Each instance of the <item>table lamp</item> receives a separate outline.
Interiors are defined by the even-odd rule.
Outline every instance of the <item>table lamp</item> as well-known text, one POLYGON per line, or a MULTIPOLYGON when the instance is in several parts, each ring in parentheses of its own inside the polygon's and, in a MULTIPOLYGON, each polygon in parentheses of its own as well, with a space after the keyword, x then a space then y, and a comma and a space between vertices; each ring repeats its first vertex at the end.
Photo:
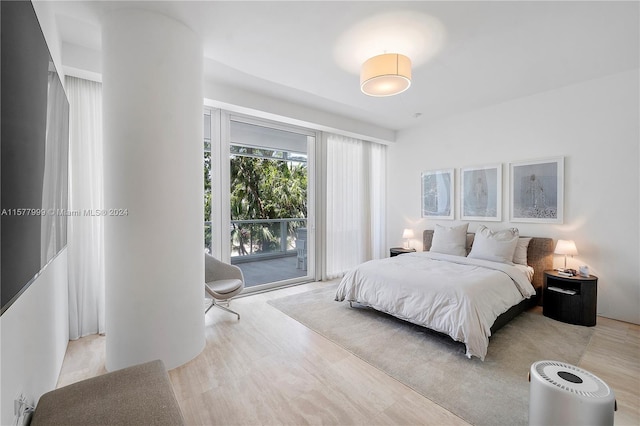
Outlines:
POLYGON ((574 240, 558 240, 556 246, 554 253, 560 255, 564 255, 564 269, 568 268, 567 267, 567 255, 573 256, 578 254, 578 253, 574 240))
POLYGON ((406 248, 410 248, 410 245, 409 245, 411 237, 412 238, 414 238, 414 233, 412 229, 404 229, 402 237, 404 239, 406 239, 406 248))

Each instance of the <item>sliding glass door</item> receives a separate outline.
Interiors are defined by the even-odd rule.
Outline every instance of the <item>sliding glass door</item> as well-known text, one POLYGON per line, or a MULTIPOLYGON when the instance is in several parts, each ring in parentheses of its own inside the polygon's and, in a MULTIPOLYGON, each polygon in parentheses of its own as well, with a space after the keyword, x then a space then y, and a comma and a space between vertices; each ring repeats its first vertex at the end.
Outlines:
MULTIPOLYGON (((300 128, 238 115, 210 110, 212 134, 216 134, 216 121, 220 136, 218 142, 211 136, 207 153, 207 133, 205 129, 205 216, 212 219, 205 222, 205 247, 218 257, 240 267, 243 271, 247 292, 311 280, 315 277, 314 246, 314 166, 315 132, 300 128)), ((208 119, 205 111, 205 128, 208 119)))

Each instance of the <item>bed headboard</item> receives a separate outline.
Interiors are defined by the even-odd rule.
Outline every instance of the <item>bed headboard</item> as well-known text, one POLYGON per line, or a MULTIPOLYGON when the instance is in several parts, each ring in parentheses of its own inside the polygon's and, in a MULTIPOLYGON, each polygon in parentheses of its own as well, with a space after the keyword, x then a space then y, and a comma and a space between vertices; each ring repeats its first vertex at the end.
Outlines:
MULTIPOLYGON (((537 293, 539 299, 541 294, 544 283, 544 276, 543 271, 553 269, 553 258, 554 246, 553 239, 540 237, 532 237, 527 250, 527 259, 529 266, 534 267, 534 275, 532 283, 537 293)), ((423 230, 423 250, 428 251, 431 247, 434 230, 423 230)), ((475 234, 473 233, 467 233, 467 252, 470 251, 475 234)))

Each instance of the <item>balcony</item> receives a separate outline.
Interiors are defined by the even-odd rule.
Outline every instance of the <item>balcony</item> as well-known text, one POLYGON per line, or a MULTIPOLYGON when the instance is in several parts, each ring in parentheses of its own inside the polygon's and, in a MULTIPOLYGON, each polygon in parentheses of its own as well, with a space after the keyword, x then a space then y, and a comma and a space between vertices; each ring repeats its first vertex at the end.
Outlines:
MULTIPOLYGON (((235 220, 231 221, 230 231, 231 241, 231 263, 240 267, 243 272, 246 287, 251 287, 263 284, 303 277, 307 276, 306 257, 306 218, 284 218, 277 219, 235 220), (298 253, 302 245, 305 249, 298 253)), ((205 222, 205 232, 210 232, 211 222, 205 222)))
POLYGON ((248 260, 241 263, 236 263, 232 257, 232 263, 240 267, 243 272, 246 287, 252 287, 263 284, 297 278, 301 278, 307 276, 307 271, 297 268, 297 256, 294 254, 288 254, 277 258, 248 260))

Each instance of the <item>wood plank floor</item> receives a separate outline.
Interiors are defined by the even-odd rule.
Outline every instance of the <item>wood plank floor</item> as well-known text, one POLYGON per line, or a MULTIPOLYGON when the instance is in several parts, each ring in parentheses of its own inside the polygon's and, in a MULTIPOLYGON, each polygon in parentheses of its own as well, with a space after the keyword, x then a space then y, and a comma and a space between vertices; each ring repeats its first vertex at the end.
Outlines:
MULTIPOLYGON (((356 424, 415 425, 419 424, 466 425, 463 420, 267 304, 267 300, 314 289, 328 283, 312 283, 236 299, 231 306, 241 314, 242 319, 214 308, 206 315, 206 347, 200 355, 188 363, 169 372, 175 392, 188 424, 198 425, 313 424, 356 424)), ((640 425, 640 326, 599 317, 593 337, 579 366, 597 375, 613 388, 618 402, 618 411, 615 416, 615 425, 640 425)), ((104 336, 90 336, 69 343, 58 385, 62 386, 104 373, 104 336)))

